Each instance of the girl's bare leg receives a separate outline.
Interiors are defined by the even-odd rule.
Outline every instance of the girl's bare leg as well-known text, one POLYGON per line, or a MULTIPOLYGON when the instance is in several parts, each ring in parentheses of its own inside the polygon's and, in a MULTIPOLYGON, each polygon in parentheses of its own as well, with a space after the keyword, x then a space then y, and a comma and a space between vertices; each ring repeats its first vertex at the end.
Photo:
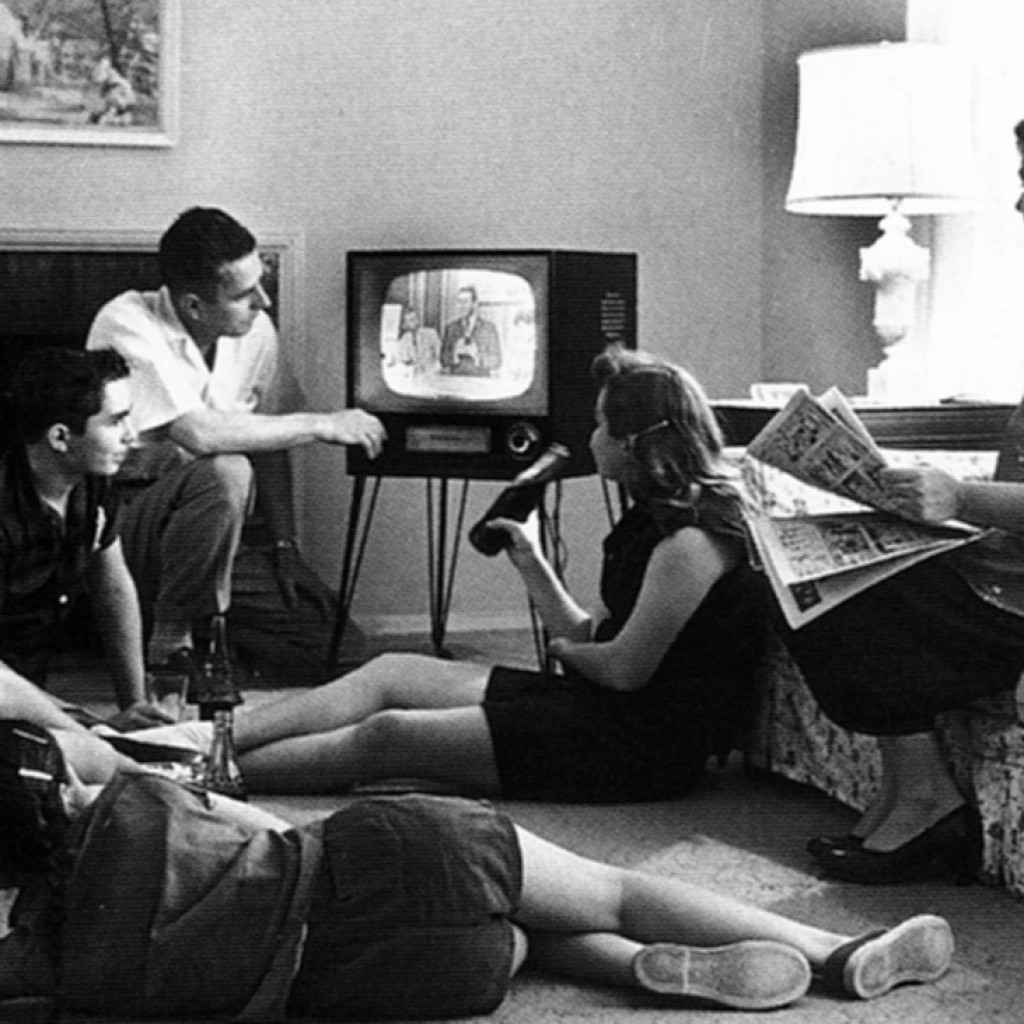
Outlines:
POLYGON ((389 779, 430 780, 456 789, 461 793, 488 796, 501 795, 491 738, 483 711, 478 705, 424 710, 386 710, 371 714, 360 723, 327 732, 316 731, 266 744, 239 754, 239 765, 249 786, 254 792, 283 794, 343 792, 360 783, 389 779))
POLYGON ((965 802, 943 757, 935 733, 920 733, 910 735, 879 737, 879 744, 887 786, 892 795, 887 813, 874 823, 874 828, 864 836, 866 848, 879 851, 889 851, 902 845, 930 827, 965 802))
POLYGON ((882 755, 883 766, 881 783, 878 791, 860 818, 851 830, 851 834, 863 840, 873 832, 889 814, 896 802, 896 791, 893 776, 885 767, 885 755, 883 746, 880 738, 879 745, 882 755))
POLYGON ((458 662, 422 655, 397 653, 381 655, 347 675, 304 692, 268 703, 242 706, 235 717, 235 741, 239 750, 249 750, 289 737, 331 732, 361 722, 376 712, 388 709, 434 709, 473 706, 482 702, 491 667, 467 662, 458 662))

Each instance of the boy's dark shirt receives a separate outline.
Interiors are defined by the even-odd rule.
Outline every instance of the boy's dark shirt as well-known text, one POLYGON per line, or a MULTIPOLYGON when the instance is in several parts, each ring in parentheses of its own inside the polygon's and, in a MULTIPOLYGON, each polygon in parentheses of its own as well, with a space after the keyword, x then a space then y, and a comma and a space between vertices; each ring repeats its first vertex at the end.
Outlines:
POLYGON ((41 685, 45 682, 48 656, 56 641, 59 625, 76 595, 83 590, 89 561, 95 551, 108 547, 117 538, 114 523, 115 504, 109 480, 89 476, 69 494, 65 520, 42 501, 34 487, 25 451, 21 446, 13 446, 0 461, 0 660, 16 671, 41 685))

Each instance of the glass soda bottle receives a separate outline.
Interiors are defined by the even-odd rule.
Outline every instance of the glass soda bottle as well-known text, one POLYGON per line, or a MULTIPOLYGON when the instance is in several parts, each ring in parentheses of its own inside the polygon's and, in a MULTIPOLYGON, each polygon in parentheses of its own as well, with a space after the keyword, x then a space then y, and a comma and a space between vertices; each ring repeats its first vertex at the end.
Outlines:
POLYGON ((203 666, 198 695, 199 715, 200 720, 212 720, 217 711, 230 711, 243 700, 234 681, 226 630, 226 617, 220 613, 212 618, 210 646, 203 666))
POLYGON ((206 790, 244 801, 248 799, 248 792, 234 753, 233 726, 233 711, 224 709, 213 712, 213 739, 202 782, 203 786, 206 790))

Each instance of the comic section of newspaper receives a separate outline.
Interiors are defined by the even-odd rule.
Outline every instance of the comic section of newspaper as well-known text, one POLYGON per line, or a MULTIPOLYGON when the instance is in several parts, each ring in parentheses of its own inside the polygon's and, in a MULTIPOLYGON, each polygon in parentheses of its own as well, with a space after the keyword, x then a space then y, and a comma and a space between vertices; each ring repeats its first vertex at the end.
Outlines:
POLYGON ((967 543, 981 534, 975 528, 960 524, 931 526, 904 519, 881 483, 880 474, 887 461, 843 395, 834 388, 818 399, 803 390, 796 393, 748 446, 748 455, 788 474, 803 483, 855 503, 856 511, 780 517, 760 513, 751 519, 755 542, 773 590, 789 625, 796 629, 864 590, 915 563, 967 543))

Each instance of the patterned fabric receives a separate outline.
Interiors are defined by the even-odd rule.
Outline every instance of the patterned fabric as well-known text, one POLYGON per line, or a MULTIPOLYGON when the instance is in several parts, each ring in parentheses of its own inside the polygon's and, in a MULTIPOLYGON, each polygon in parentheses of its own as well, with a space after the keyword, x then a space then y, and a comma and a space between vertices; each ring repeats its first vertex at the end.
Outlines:
MULTIPOLYGON (((882 771, 875 739, 838 728, 822 714, 780 638, 771 635, 761 671, 761 705, 746 748, 747 759, 756 766, 819 789, 855 809, 864 809, 877 791, 882 771)), ((982 878, 990 884, 1000 885, 1024 899, 1024 676, 1015 691, 1007 691, 941 717, 938 734, 958 784, 979 809, 984 835, 982 878)), ((756 505, 776 516, 841 510, 845 503, 751 459, 738 460, 745 484, 756 505)), ((995 452, 887 452, 894 464, 934 464, 961 478, 986 479, 992 476, 996 458, 995 452)))

